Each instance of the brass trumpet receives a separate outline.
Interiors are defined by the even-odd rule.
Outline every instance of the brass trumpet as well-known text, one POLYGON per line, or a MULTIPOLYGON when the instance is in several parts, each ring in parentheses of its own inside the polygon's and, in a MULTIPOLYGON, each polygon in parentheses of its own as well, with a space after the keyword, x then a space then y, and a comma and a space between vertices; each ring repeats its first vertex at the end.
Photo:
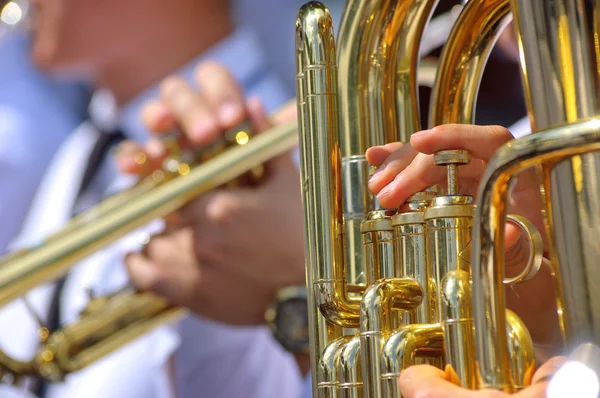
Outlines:
MULTIPOLYGON (((399 397, 398 378, 404 368, 421 361, 442 367, 454 381, 469 389, 491 388, 511 392, 527 387, 536 368, 532 340, 523 322, 504 306, 504 286, 532 278, 540 267, 544 251, 541 235, 525 218, 506 215, 506 202, 511 178, 526 167, 542 165, 547 222, 559 298, 559 312, 568 344, 598 343, 598 315, 594 287, 598 278, 600 222, 596 155, 577 156, 600 148, 599 122, 594 119, 599 108, 600 80, 598 38, 598 1, 586 7, 581 0, 538 2, 527 0, 469 0, 462 11, 443 51, 432 98, 430 124, 472 123, 480 79, 496 39, 514 15, 517 23, 533 132, 548 131, 511 142, 498 151, 480 187, 476 205, 473 198, 458 194, 457 169, 471 158, 465 151, 445 151, 435 155, 435 163, 448 168, 448 193, 417 192, 400 209, 382 209, 366 189, 369 170, 363 154, 368 147, 407 139, 420 128, 416 91, 419 41, 437 0, 349 0, 336 41, 329 12, 323 4, 311 1, 301 8, 296 22, 297 88, 309 306, 314 397, 399 397), (530 241, 530 259, 521 276, 504 281, 503 262, 504 222, 518 224, 530 241)), ((580 348, 576 353, 583 357, 590 352, 580 348)))
MULTIPOLYGON (((82 259, 156 218, 163 217, 178 209, 199 195, 230 182, 259 167, 267 161, 292 149, 297 143, 297 121, 290 121, 249 139, 248 131, 237 131, 229 145, 223 142, 191 157, 170 158, 165 164, 165 169, 154 173, 131 190, 120 194, 79 215, 61 231, 50 237, 36 247, 10 254, 0 260, 0 306, 14 300, 40 284, 47 283, 61 276, 82 259)), ((0 350, 0 378, 9 373, 15 382, 22 376, 33 375, 51 381, 59 381, 67 374, 79 370, 159 325, 185 315, 185 310, 168 304, 165 299, 150 293, 125 289, 111 295, 92 298, 81 314, 80 320, 49 335, 48 330, 41 328, 42 345, 34 359, 26 362, 15 360, 0 350)))

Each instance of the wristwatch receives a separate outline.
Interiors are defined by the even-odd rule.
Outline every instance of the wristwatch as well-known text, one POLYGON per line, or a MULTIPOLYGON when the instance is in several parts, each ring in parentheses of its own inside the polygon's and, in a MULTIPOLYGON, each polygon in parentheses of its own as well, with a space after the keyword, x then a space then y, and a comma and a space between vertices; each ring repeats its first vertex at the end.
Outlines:
POLYGON ((265 319, 275 339, 288 351, 292 353, 308 353, 309 347, 309 336, 308 315, 307 294, 305 286, 290 286, 280 289, 277 293, 273 302, 266 311, 265 315, 265 319))

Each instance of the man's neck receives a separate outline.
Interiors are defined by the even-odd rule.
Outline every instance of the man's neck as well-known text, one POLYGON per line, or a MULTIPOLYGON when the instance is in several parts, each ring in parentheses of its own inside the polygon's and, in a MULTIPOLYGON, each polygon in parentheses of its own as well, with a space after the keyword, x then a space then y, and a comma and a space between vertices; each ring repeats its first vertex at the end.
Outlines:
POLYGON ((111 91, 115 97, 120 107, 150 87, 156 84, 228 36, 235 28, 227 13, 219 13, 205 12, 203 20, 199 20, 198 15, 183 16, 177 20, 176 26, 160 25, 145 35, 139 46, 121 59, 111 64, 101 65, 96 72, 98 80, 98 85, 111 91))

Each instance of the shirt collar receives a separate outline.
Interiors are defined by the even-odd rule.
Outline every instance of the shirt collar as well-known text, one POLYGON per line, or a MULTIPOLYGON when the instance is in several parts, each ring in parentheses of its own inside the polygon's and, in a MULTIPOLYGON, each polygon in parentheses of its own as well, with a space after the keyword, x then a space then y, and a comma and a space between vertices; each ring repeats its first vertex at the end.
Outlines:
MULTIPOLYGON (((239 28, 229 36, 197 57, 177 71, 175 73, 190 83, 193 87, 197 87, 194 78, 194 70, 201 61, 213 60, 228 68, 243 86, 251 83, 246 83, 258 69, 265 68, 263 54, 258 40, 253 31, 247 28, 239 28)), ((149 133, 142 123, 140 117, 140 111, 146 102, 159 97, 159 82, 143 92, 119 110, 114 99, 110 92, 106 90, 98 90, 94 95, 90 103, 89 112, 91 121, 99 128, 106 131, 115 130, 120 127, 128 138, 141 142, 146 141, 149 133)), ((248 90, 248 86, 243 89, 248 90)))

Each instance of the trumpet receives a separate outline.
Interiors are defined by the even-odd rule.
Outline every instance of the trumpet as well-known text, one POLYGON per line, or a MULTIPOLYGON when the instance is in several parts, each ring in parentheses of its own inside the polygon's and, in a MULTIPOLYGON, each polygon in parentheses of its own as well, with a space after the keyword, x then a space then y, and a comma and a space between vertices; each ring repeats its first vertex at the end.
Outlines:
MULTIPOLYGON (((507 198, 513 177, 526 168, 539 167, 544 177, 545 216, 558 298, 559 317, 567 346, 580 361, 598 353, 598 321, 594 287, 598 279, 599 203, 597 180, 598 154, 585 154, 600 149, 599 121, 595 119, 600 103, 597 36, 599 7, 576 0, 533 2, 529 0, 471 0, 466 3, 444 47, 433 91, 429 119, 431 126, 449 123, 473 123, 479 82, 495 41, 514 16, 522 53, 521 62, 534 134, 507 144, 499 150, 486 171, 477 198, 459 194, 457 172, 471 157, 466 151, 451 150, 435 154, 435 164, 447 168, 448 192, 418 191, 398 209, 383 209, 367 189, 369 170, 364 154, 368 147, 399 141, 408 142, 410 135, 420 129, 416 88, 420 39, 438 0, 349 0, 335 41, 330 13, 321 2, 309 2, 300 9, 296 24, 298 122, 300 137, 302 189, 305 218, 305 247, 314 397, 399 397, 398 380, 402 370, 416 363, 429 363, 445 370, 448 378, 467 389, 495 389, 511 393, 530 385, 536 364, 532 339, 525 324, 504 305, 504 287, 533 278, 540 267, 545 250, 540 232, 524 217, 507 215, 507 198), (520 275, 510 280, 504 279, 504 222, 519 226, 530 243, 530 259, 520 275)), ((596 356, 585 363, 598 373, 596 356)))
MULTIPOLYGON (((293 149, 297 143, 297 122, 292 120, 251 138, 247 130, 239 130, 225 136, 223 141, 190 156, 169 157, 163 170, 156 171, 130 190, 113 197, 73 219, 64 229, 32 248, 12 253, 0 260, 0 305, 4 305, 39 285, 57 279, 84 258, 154 219, 168 215, 201 194, 228 183, 253 171, 260 177, 260 167, 266 162, 293 149)), ((40 330, 42 345, 31 361, 18 361, 0 350, 0 378, 9 374, 15 383, 23 376, 35 376, 50 381, 61 381, 67 373, 75 372, 162 324, 183 317, 185 310, 171 305, 163 298, 148 292, 139 292, 132 289, 124 289, 113 294, 92 298, 82 312, 78 322, 66 326, 51 334, 44 326, 40 330)))

